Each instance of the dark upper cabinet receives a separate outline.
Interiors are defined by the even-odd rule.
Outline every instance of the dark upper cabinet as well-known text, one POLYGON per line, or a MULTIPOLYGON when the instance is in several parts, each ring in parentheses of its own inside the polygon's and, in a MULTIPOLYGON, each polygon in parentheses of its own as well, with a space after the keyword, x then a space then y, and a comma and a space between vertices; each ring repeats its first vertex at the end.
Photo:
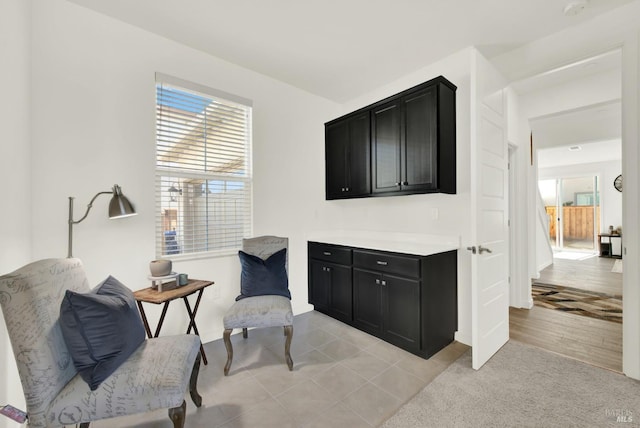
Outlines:
POLYGON ((359 114, 353 115, 339 121, 325 125, 325 154, 326 176, 326 199, 352 198, 370 194, 370 159, 369 112, 360 112, 359 114))
POLYGON ((368 196, 383 196, 437 192, 456 194, 456 168, 455 85, 441 76, 326 124, 327 199, 346 198, 368 196), (366 177, 367 185, 363 185, 356 191, 354 185, 346 185, 352 178, 347 178, 345 171, 349 171, 352 177, 356 171, 359 178, 366 177), (369 141, 367 150, 353 150, 353 140, 361 142, 365 137, 369 141), (364 158, 367 166, 363 168, 362 158, 357 161, 352 158, 357 153, 364 158), (364 132, 362 128, 364 120, 370 125, 370 132, 364 132), (354 127, 354 118, 360 119, 354 127))
POLYGON ((401 105, 400 100, 385 104, 371 110, 372 168, 372 193, 395 191, 399 190, 401 185, 401 105))
POLYGON ((437 87, 431 87, 402 98, 403 119, 401 130, 401 190, 421 191, 420 190, 430 191, 438 189, 438 169, 437 104, 437 87))
POLYGON ((372 192, 376 193, 409 191, 413 193, 424 191, 432 191, 437 189, 437 117, 436 96, 437 88, 432 86, 373 109, 371 114, 372 174, 372 192))

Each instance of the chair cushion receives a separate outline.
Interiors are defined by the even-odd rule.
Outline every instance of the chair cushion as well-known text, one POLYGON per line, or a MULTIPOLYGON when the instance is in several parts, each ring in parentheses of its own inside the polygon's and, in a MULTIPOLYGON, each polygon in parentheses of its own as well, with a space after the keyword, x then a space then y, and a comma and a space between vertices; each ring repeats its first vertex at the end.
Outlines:
MULTIPOLYGON (((125 362, 93 392, 79 376, 74 377, 60 392, 48 408, 45 414, 48 426, 69 425, 101 419, 146 412, 157 409, 178 407, 183 402, 195 360, 199 351, 200 341, 198 335, 171 335, 145 340, 125 362)), ((118 426, 116 422, 105 425, 118 426)))
POLYGON ((88 293, 82 293, 66 290, 60 309, 60 324, 64 338, 75 366, 83 380, 94 390, 126 360, 139 346, 145 340, 145 331, 135 303, 132 291, 110 275, 109 277, 88 293))
POLYGON ((223 318, 224 329, 260 327, 270 327, 292 325, 293 321, 293 315, 290 300, 283 296, 269 295, 245 298, 235 302, 226 313, 223 318))
POLYGON ((241 277, 241 294, 235 299, 238 300, 248 297, 267 295, 277 295, 286 297, 291 300, 291 296, 288 286, 288 280, 286 268, 286 247, 269 256, 265 261, 260 257, 239 251, 239 256, 242 268, 241 277))

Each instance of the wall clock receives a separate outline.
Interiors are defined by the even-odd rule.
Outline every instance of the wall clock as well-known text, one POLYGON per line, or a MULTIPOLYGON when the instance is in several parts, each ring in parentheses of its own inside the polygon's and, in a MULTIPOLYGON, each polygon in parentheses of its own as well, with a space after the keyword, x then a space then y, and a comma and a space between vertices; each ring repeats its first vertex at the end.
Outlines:
POLYGON ((614 187, 620 192, 622 192, 622 184, 623 178, 622 180, 622 175, 618 175, 614 181, 614 187))

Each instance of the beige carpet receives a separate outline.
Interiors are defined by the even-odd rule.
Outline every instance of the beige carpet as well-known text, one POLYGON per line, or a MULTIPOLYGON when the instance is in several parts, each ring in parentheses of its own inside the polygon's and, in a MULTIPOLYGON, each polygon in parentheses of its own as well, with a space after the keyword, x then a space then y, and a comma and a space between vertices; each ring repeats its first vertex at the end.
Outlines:
POLYGON ((381 426, 385 428, 432 427, 640 427, 640 382, 628 378, 620 374, 596 367, 511 340, 480 370, 476 371, 471 368, 471 351, 465 353, 381 426))

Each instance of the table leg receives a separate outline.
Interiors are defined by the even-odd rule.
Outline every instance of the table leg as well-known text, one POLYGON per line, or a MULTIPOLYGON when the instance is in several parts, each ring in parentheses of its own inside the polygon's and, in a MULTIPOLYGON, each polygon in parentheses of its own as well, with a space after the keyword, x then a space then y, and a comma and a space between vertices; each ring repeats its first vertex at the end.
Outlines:
POLYGON ((146 333, 148 338, 152 338, 152 334, 150 329, 146 315, 141 301, 137 301, 137 303, 141 316, 146 333))
MULTIPOLYGON (((193 311, 191 309, 187 296, 183 297, 187 311, 189 315, 190 319, 189 325, 187 331, 188 335, 193 328, 194 333, 199 336, 199 333, 195 321, 195 317, 201 298, 204 289, 200 289, 193 311)), ((202 360, 205 365, 209 364, 208 363, 204 349, 202 343, 200 345, 200 351, 202 356, 202 360)))
POLYGON ((201 289, 198 294, 194 308, 192 313, 187 297, 187 296, 183 297, 188 312, 190 317, 190 322, 187 330, 187 334, 189 334, 192 328, 194 328, 194 333, 199 334, 195 329, 195 314, 197 313, 198 309, 204 289, 201 289))
POLYGON ((166 301, 168 302, 165 302, 162 311, 161 316, 158 323, 154 337, 158 337, 168 308, 170 301, 166 301))

